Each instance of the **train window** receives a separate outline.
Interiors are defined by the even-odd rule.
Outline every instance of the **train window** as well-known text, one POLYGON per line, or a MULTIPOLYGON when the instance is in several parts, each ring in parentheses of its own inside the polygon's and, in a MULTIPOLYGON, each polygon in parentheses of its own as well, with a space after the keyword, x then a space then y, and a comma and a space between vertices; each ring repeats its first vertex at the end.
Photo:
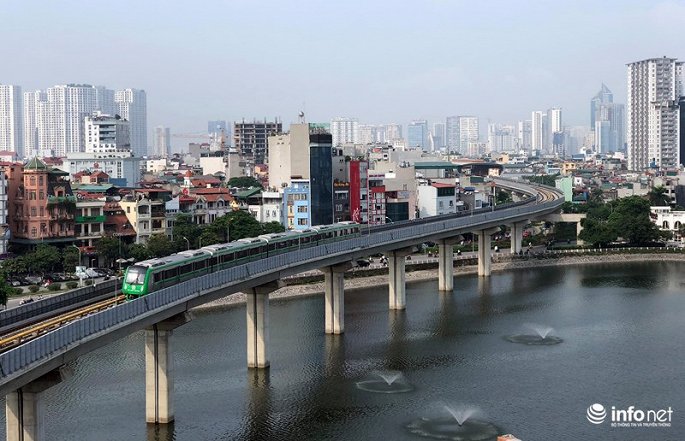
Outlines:
POLYGON ((269 251, 275 250, 277 247, 277 243, 269 243, 268 246, 267 245, 269 251))
POLYGON ((193 263, 193 269, 195 270, 199 270, 205 268, 205 261, 203 260, 199 261, 197 261, 193 263))
POLYGON ((153 279, 154 283, 157 283, 161 281, 162 279, 162 272, 156 272, 158 273, 154 273, 153 279))
POLYGON ((254 247, 249 250, 249 255, 256 255, 260 253, 260 247, 254 247))
POLYGON ((246 250, 241 250, 236 253, 236 257, 237 259, 241 259, 247 256, 248 255, 248 251, 246 250))
POLYGON ((228 254, 226 254, 222 256, 221 257, 221 262, 224 263, 232 261, 233 259, 234 254, 232 253, 228 254))
POLYGON ((147 273, 147 268, 142 266, 131 266, 127 272, 126 283, 131 284, 143 284, 145 279, 146 271, 147 273))
POLYGON ((170 268, 172 269, 165 270, 163 274, 163 278, 166 279, 170 279, 176 277, 178 274, 178 268, 170 268))

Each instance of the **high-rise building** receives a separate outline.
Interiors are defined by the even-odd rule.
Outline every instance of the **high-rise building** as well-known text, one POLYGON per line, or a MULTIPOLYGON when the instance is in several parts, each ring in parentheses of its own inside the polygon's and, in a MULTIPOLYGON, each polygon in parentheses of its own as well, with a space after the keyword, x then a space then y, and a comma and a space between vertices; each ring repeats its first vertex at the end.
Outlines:
POLYGON ((228 126, 227 121, 223 120, 216 120, 212 121, 208 121, 208 132, 206 132, 210 135, 218 134, 223 130, 224 133, 228 134, 228 126))
POLYGON ((69 84, 65 85, 58 85, 47 89, 47 119, 48 145, 42 145, 40 150, 54 149, 54 154, 58 156, 64 156, 68 153, 84 151, 85 146, 84 127, 84 119, 97 110, 97 92, 93 86, 82 84, 69 84))
POLYGON ((423 150, 427 150, 429 145, 428 140, 428 124, 426 120, 416 120, 411 122, 408 126, 407 135, 407 146, 413 148, 419 148, 423 150))
POLYGON ((85 152, 90 153, 100 153, 120 151, 130 151, 130 131, 129 122, 118 115, 114 116, 105 114, 96 111, 93 115, 88 116, 84 118, 85 132, 85 152))
POLYGON ((331 120, 330 129, 334 146, 338 146, 344 144, 359 144, 358 131, 358 125, 359 127, 358 119, 354 118, 340 117, 336 117, 331 120))
POLYGON ((0 84, 0 150, 5 151, 11 151, 20 156, 24 154, 24 136, 23 113, 23 99, 20 86, 4 85, 0 84))
POLYGON ((451 116, 446 118, 445 132, 445 137, 446 145, 450 150, 455 151, 460 151, 459 116, 451 116))
POLYGON ((273 122, 265 120, 259 122, 255 119, 251 122, 244 120, 234 123, 233 130, 233 141, 235 147, 243 158, 250 162, 253 166, 259 164, 263 164, 269 159, 268 150, 268 144, 267 140, 269 136, 282 132, 282 123, 277 118, 273 122))
POLYGON ((163 157, 169 157, 171 152, 171 141, 170 128, 161 126, 155 127, 155 146, 153 154, 154 156, 163 157))
POLYGON ((377 142, 378 134, 378 126, 372 125, 363 124, 359 124, 357 129, 358 137, 358 144, 366 145, 369 144, 373 144, 377 142))
POLYGON ((380 142, 391 142, 395 140, 399 140, 403 138, 402 129, 402 125, 395 123, 390 123, 385 126, 385 140, 380 142))
POLYGON ((104 86, 95 86, 97 107, 96 110, 101 112, 101 113, 114 116, 118 113, 118 109, 115 100, 115 90, 108 89, 104 86))
POLYGON ((148 152, 147 133, 147 114, 146 93, 144 90, 132 89, 123 89, 115 92, 114 98, 117 109, 117 113, 123 118, 129 121, 130 127, 131 149, 134 155, 138 157, 146 156, 148 152))
POLYGON ((564 147, 563 143, 564 139, 562 117, 562 108, 553 108, 548 110, 549 129, 547 134, 548 138, 548 147, 552 145, 551 153, 552 153, 558 156, 564 156, 564 147))
POLYGON ((532 148, 532 120, 526 120, 524 121, 519 121, 518 125, 517 148, 526 152, 530 152, 532 148))
POLYGON ((597 151, 602 152, 616 151, 623 150, 625 142, 625 117, 624 104, 613 103, 613 94, 609 88, 603 83, 600 90, 592 99, 591 102, 591 129, 594 130, 595 136, 594 144, 597 151), (608 124, 603 124, 597 125, 598 120, 600 122, 608 122, 608 124), (596 130, 597 126, 601 128, 601 133, 596 130))
POLYGON ((681 163, 679 142, 680 122, 679 98, 683 93, 682 73, 684 64, 673 58, 662 57, 629 63, 627 71, 628 88, 627 117, 627 137, 628 169, 637 171, 652 167, 667 168, 676 167, 681 163))
POLYGON ((545 142, 545 123, 546 115, 541 111, 533 111, 531 117, 531 149, 534 150, 541 151, 545 150, 546 145, 545 142))
POLYGON ((445 124, 446 123, 438 122, 433 124, 433 128, 431 133, 433 142, 433 150, 437 150, 441 149, 445 147, 445 133, 446 129, 445 124))
POLYGON ((488 134, 487 151, 489 152, 493 151, 498 152, 511 152, 515 150, 516 142, 515 129, 513 125, 508 125, 489 123, 488 126, 488 134))
POLYGON ((459 116, 459 133, 460 151, 464 152, 468 150, 471 143, 478 143, 479 139, 479 122, 478 117, 472 116, 459 116))

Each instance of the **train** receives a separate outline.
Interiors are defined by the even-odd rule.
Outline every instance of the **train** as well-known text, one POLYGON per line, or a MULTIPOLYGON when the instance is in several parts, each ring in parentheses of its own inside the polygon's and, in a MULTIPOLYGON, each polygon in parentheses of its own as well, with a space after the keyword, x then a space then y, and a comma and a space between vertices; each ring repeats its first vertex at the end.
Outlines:
POLYGON ((127 300, 132 300, 163 288, 200 276, 249 262, 300 249, 351 238, 361 235, 360 224, 353 222, 340 222, 335 224, 316 226, 306 229, 260 235, 255 238, 246 238, 227 243, 210 245, 199 249, 179 252, 166 257, 150 259, 136 263, 127 268, 122 285, 122 291, 127 300))

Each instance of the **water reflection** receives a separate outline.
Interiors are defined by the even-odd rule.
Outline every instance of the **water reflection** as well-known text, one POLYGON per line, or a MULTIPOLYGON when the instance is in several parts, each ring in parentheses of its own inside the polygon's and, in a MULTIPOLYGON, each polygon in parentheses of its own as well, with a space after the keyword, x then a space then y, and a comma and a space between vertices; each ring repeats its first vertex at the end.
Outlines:
POLYGON ((406 366, 406 360, 410 357, 411 349, 407 340, 407 328, 406 311, 390 310, 388 316, 388 323, 390 338, 387 347, 385 368, 391 370, 403 370, 406 366))
POLYGON ((259 441, 272 438, 273 432, 271 421, 272 415, 272 393, 270 381, 270 369, 248 369, 247 373, 248 391, 249 400, 244 424, 245 432, 244 440, 259 441))
POLYGON ((174 427, 174 422, 166 424, 147 424, 147 441, 175 441, 176 437, 174 427))

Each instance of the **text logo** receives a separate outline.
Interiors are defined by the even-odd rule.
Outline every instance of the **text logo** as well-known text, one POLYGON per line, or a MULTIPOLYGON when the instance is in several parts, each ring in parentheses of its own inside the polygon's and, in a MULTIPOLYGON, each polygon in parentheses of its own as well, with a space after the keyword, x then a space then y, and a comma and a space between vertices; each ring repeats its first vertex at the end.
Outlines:
POLYGON ((597 425, 603 423, 607 415, 606 408, 605 410, 604 406, 598 403, 596 403, 587 408, 586 418, 589 422, 597 425))

